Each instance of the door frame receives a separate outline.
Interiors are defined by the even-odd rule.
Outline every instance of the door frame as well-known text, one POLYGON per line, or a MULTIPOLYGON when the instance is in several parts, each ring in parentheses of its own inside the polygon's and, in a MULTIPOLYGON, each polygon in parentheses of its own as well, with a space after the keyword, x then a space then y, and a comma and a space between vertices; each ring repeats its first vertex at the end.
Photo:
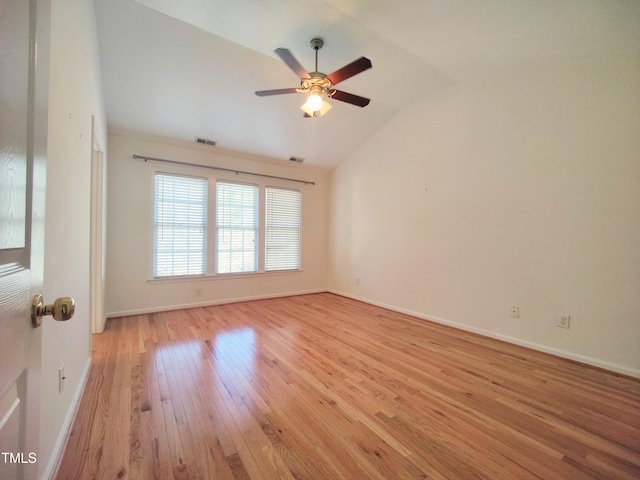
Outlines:
POLYGON ((105 282, 105 252, 104 248, 106 231, 105 226, 105 181, 106 177, 104 155, 95 131, 95 118, 92 114, 91 120, 92 136, 91 169, 91 181, 90 246, 90 299, 91 333, 100 333, 104 330, 105 322, 104 304, 105 282))

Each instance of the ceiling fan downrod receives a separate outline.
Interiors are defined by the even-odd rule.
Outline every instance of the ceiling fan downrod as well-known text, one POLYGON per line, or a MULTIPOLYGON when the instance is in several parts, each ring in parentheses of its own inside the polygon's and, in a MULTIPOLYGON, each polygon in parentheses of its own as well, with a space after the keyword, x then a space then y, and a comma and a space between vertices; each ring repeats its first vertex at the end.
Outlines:
POLYGON ((313 38, 310 43, 311 47, 315 50, 315 72, 318 72, 318 50, 322 48, 324 43, 322 39, 320 38, 313 38))

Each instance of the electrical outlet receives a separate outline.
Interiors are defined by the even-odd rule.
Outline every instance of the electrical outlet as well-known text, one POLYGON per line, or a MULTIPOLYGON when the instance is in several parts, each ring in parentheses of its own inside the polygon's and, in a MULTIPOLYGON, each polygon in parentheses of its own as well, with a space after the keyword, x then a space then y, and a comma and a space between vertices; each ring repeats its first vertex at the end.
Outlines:
POLYGON ((64 371, 64 364, 62 364, 59 368, 59 393, 62 393, 63 390, 66 377, 64 371))
POLYGON ((198 288, 195 289, 195 294, 197 297, 202 296, 202 289, 198 287, 198 288))
POLYGON ((513 318, 519 318, 519 307, 517 306, 511 306, 510 309, 510 316, 513 318))
POLYGON ((356 285, 360 285, 360 278, 356 278, 355 283, 356 281, 356 285))
POLYGON ((557 320, 557 326, 562 328, 569 329, 570 327, 570 320, 571 318, 569 314, 566 314, 562 313, 558 315, 557 320))

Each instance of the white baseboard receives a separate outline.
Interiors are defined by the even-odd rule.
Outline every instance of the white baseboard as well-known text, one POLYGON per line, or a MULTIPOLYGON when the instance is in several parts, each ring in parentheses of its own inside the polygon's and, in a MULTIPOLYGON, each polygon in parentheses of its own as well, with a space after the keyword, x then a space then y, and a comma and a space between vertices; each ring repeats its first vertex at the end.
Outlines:
POLYGON ((201 307, 256 300, 317 293, 328 292, 416 317, 425 320, 431 321, 481 335, 557 356, 636 378, 640 378, 640 370, 563 350, 512 337, 488 330, 472 327, 468 325, 429 315, 351 294, 333 289, 315 289, 303 291, 289 292, 274 294, 223 299, 187 304, 147 308, 107 313, 107 318, 154 313, 158 312, 201 307))
POLYGON ((79 405, 87 383, 92 360, 88 358, 77 388, 75 392, 54 448, 48 464, 42 476, 43 480, 50 480, 54 478, 59 466, 66 447, 74 420, 78 411, 79 405))
POLYGON ((152 307, 137 309, 112 312, 107 313, 106 317, 111 318, 135 315, 141 315, 160 312, 210 306, 247 301, 302 295, 327 292, 327 289, 313 289, 303 291, 287 292, 272 294, 222 299, 205 301, 201 302, 177 305, 172 305, 157 307, 152 307))
POLYGON ((413 316, 418 318, 453 327, 462 330, 514 344, 582 363, 600 368, 617 373, 640 379, 640 369, 635 369, 567 351, 508 336, 487 330, 480 329, 456 322, 433 316, 372 300, 332 289, 327 289, 328 292, 388 309, 413 316))

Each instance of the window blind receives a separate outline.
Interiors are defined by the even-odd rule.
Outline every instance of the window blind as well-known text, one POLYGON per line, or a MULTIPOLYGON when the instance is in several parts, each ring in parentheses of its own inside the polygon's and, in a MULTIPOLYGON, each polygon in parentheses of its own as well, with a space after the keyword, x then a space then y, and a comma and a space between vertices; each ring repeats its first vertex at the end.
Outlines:
POLYGON ((155 178, 154 237, 154 277, 162 277, 205 274, 206 265, 207 203, 207 179, 203 178, 172 175, 156 173, 155 178))
POLYGON ((216 250, 216 273, 256 272, 257 268, 258 211, 258 186, 234 183, 216 182, 216 229, 217 233, 216 250))
POLYGON ((265 261, 265 271, 300 269, 300 237, 301 201, 301 191, 294 190, 266 187, 265 261))

